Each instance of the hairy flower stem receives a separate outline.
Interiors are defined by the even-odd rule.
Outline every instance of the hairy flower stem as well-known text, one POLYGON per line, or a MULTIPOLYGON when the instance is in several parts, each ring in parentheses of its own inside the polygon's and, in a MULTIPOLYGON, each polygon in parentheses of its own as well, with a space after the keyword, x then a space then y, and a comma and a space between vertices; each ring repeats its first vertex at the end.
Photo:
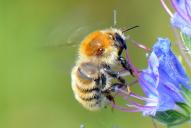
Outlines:
POLYGON ((187 54, 186 56, 186 52, 182 49, 186 46, 182 45, 185 43, 183 43, 179 33, 176 29, 177 28, 172 27, 174 33, 177 41, 176 42, 177 45, 182 56, 189 67, 191 70, 191 59, 187 54))

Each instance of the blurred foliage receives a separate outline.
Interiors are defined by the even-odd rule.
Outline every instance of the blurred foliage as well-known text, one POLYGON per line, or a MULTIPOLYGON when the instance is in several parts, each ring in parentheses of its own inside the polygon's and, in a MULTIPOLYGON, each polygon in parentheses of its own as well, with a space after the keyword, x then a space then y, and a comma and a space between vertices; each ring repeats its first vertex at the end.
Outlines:
MULTIPOLYGON (((90 112, 81 107, 74 98, 72 92, 70 82, 70 71, 77 56, 77 47, 69 47, 63 44, 70 42, 80 42, 86 34, 97 29, 107 28, 113 25, 112 14, 113 10, 117 9, 117 25, 120 27, 138 25, 142 27, 127 33, 135 39, 148 46, 152 46, 152 44, 158 36, 173 38, 171 28, 168 22, 169 18, 163 9, 158 0, 147 0, 140 3, 140 0, 108 0, 104 1, 100 0, 95 1, 83 0, 79 1, 73 0, 0 0, 0 54, 1 58, 0 69, 1 74, 0 87, 0 128, 78 128, 82 126, 86 128, 145 128, 152 128, 154 127, 150 118, 144 117, 139 113, 125 113, 117 110, 111 111, 110 107, 97 112, 90 112)), ((131 44, 128 45, 131 57, 136 65, 141 68, 146 67, 146 61, 143 50, 138 49, 131 44)), ((137 84, 132 90, 140 91, 137 84)), ((188 124, 180 127, 189 128, 188 124)))

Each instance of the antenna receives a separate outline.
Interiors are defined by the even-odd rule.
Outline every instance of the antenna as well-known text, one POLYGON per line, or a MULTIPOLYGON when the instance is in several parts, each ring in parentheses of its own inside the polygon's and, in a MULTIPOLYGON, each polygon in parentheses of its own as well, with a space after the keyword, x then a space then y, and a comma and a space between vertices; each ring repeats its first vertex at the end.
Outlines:
POLYGON ((132 29, 139 27, 137 24, 136 26, 125 28, 122 29, 122 33, 126 32, 132 29))
POLYGON ((113 26, 115 27, 117 24, 117 12, 114 8, 113 13, 113 26))

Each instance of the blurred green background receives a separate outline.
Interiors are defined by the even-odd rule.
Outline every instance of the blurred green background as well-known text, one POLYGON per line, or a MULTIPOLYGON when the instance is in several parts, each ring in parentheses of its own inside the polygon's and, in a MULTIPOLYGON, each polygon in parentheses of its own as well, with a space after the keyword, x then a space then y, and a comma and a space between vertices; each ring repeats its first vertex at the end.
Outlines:
MULTIPOLYGON (((121 27, 127 26, 140 25, 141 27, 135 30, 128 32, 133 38, 150 47, 158 36, 173 38, 173 34, 169 23, 169 18, 163 9, 158 0, 148 0, 144 1, 136 0, 95 0, 97 1, 83 0, 80 1, 74 0, 6 0, 0 0, 0 56, 1 54, 0 69, 1 74, 0 81, 0 128, 79 128, 81 124, 85 124, 85 128, 152 128, 154 127, 150 118, 141 116, 141 113, 127 113, 116 110, 112 112, 110 108, 95 112, 90 112, 86 110, 74 99, 70 82, 70 71, 77 56, 77 47, 71 47, 64 44, 74 42, 79 43, 85 35, 94 30, 107 28, 113 25, 113 10, 116 9, 117 13, 117 25, 121 27)), ((129 44, 129 51, 134 63, 141 68, 146 67, 146 59, 143 51, 129 44)), ((138 84, 133 89, 139 92, 138 84)), ((188 128, 188 124, 179 127, 188 128)), ((164 127, 160 125, 159 127, 164 127)))

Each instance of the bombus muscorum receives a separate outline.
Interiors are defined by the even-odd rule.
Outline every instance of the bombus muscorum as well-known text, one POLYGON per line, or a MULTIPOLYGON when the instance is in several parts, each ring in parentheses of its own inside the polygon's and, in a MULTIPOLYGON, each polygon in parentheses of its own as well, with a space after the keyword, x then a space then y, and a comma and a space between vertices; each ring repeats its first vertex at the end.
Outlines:
POLYGON ((123 50, 127 49, 125 39, 124 32, 133 28, 138 27, 136 26, 133 27, 124 31, 119 29, 113 28, 103 30, 99 30, 91 33, 81 42, 79 49, 79 55, 75 65, 72 70, 71 77, 72 89, 75 97, 78 102, 87 109, 92 111, 100 109, 108 105, 109 102, 114 102, 114 98, 111 93, 112 93, 113 87, 123 87, 127 86, 125 79, 122 78, 118 72, 112 70, 112 67, 120 65, 125 69, 129 71, 132 76, 133 72, 130 66, 126 60, 122 55, 123 50), (112 83, 110 78, 118 80, 118 83, 112 83))

